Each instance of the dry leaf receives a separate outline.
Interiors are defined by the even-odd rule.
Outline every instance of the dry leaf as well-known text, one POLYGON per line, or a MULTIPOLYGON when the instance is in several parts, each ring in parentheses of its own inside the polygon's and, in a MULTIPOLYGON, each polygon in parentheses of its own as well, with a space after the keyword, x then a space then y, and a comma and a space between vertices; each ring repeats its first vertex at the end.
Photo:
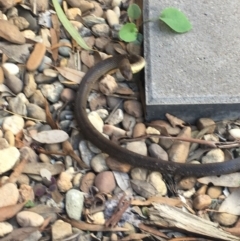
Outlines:
POLYGON ((58 129, 58 127, 55 121, 53 120, 52 115, 49 108, 48 102, 45 98, 45 107, 46 119, 47 123, 51 126, 52 129, 58 129))
POLYGON ((121 239, 121 241, 127 241, 136 240, 140 240, 142 239, 150 236, 149 234, 137 233, 133 233, 121 239))
POLYGON ((24 202, 19 204, 13 205, 2 207, 0 209, 0 222, 4 221, 16 215, 24 206, 26 202, 24 202))
POLYGON ((84 64, 89 68, 93 67, 94 65, 94 56, 91 54, 89 54, 89 51, 83 50, 81 52, 81 59, 84 64))
MULTIPOLYGON (((50 30, 51 38, 51 45, 53 46, 57 44, 58 43, 58 39, 57 34, 55 30, 56 29, 51 28, 50 30)), ((57 61, 58 57, 58 48, 54 48, 53 50, 52 48, 52 57, 55 62, 57 61)))
POLYGON ((240 237, 240 220, 238 220, 238 221, 234 227, 230 228, 224 228, 224 230, 232 234, 233 235, 240 237))
POLYGON ((236 215, 240 215, 240 208, 239 210, 240 202, 240 188, 238 188, 232 192, 222 203, 220 206, 218 211, 220 212, 224 212, 236 215))
POLYGON ((64 131, 55 129, 55 130, 42 131, 37 133, 37 134, 30 136, 36 141, 45 144, 49 144, 60 143, 65 141, 69 138, 68 134, 64 131))
POLYGON ((184 128, 186 123, 182 120, 168 113, 165 114, 166 117, 173 127, 179 126, 183 128, 183 126, 184 128))
POLYGON ((59 213, 61 210, 59 208, 55 207, 50 207, 46 205, 42 204, 40 204, 36 206, 28 209, 28 211, 31 211, 39 214, 54 213, 59 213))
POLYGON ((69 80, 73 82, 75 83, 73 84, 79 84, 84 76, 85 74, 84 72, 77 70, 67 67, 55 67, 56 70, 64 77, 68 80, 69 80))
POLYGON ((138 194, 146 198, 153 196, 154 196, 158 193, 156 189, 154 188, 152 184, 146 182, 141 180, 131 180, 131 184, 134 191, 138 194))
POLYGON ((129 175, 126 173, 121 172, 113 171, 114 176, 117 183, 120 188, 124 191, 127 191, 125 190, 129 189, 130 186, 129 183, 130 185, 129 181, 130 183, 129 175))
POLYGON ((159 236, 165 238, 169 239, 168 238, 165 234, 158 230, 143 224, 144 223, 140 223, 138 226, 140 229, 151 234, 152 235, 159 236))
POLYGON ((239 187, 240 185, 240 173, 230 173, 232 174, 227 174, 219 176, 210 176, 199 178, 198 181, 199 182, 203 184, 207 184, 211 183, 216 186, 231 187, 239 187))

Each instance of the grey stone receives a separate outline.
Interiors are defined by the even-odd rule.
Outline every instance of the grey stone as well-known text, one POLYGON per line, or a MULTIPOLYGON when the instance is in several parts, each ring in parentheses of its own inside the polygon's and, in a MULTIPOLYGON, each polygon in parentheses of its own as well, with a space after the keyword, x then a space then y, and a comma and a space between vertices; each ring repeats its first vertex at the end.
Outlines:
POLYGON ((43 109, 40 107, 34 104, 30 104, 32 103, 28 104, 27 105, 27 109, 28 115, 29 117, 45 121, 46 119, 46 114, 44 110, 45 109, 43 109))
POLYGON ((40 90, 36 90, 32 96, 29 98, 31 99, 29 99, 32 104, 35 104, 43 108, 44 108, 45 99, 41 91, 40 90))
POLYGON ((100 36, 107 37, 109 36, 110 29, 108 25, 106 24, 95 24, 92 28, 93 33, 100 37, 100 36))
POLYGON ((23 93, 18 94, 16 97, 11 98, 9 101, 9 107, 8 105, 9 110, 17 114, 19 114, 23 116, 26 116, 27 112, 26 103, 29 103, 26 97, 23 93))
POLYGON ((87 26, 91 27, 96 24, 106 23, 105 19, 100 17, 98 17, 91 15, 87 15, 89 16, 83 17, 83 19, 84 21, 87 26))
POLYGON ((144 25, 144 52, 146 60, 145 75, 146 99, 146 120, 162 119, 167 112, 177 116, 186 121, 192 122, 201 117, 208 117, 217 120, 225 118, 234 118, 239 117, 240 99, 240 95, 239 90, 240 86, 239 77, 240 71, 239 67, 238 54, 240 46, 239 18, 237 10, 240 6, 240 2, 228 0, 220 3, 216 0, 208 1, 199 1, 194 3, 190 0, 168 0, 150 1, 144 1, 144 9, 143 11, 145 20, 158 17, 160 12, 165 8, 171 6, 179 9, 186 14, 192 24, 193 28, 190 32, 183 34, 176 34, 171 30, 162 22, 157 21, 149 22, 144 25))
MULTIPOLYGON (((71 48, 66 46, 60 46, 58 50, 59 54, 65 57, 69 57, 71 53, 71 48)), ((71 46, 71 42, 69 40, 65 39, 62 39, 59 41, 60 45, 63 44, 67 44, 71 46)))
POLYGON ((49 68, 49 67, 52 63, 52 59, 46 56, 45 55, 39 67, 38 66, 38 70, 39 72, 43 72, 43 70, 49 68))

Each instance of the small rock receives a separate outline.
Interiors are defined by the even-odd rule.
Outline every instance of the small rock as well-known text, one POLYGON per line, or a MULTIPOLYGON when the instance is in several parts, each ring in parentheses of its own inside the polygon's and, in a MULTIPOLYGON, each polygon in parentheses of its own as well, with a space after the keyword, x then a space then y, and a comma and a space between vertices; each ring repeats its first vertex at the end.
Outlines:
POLYGON ((64 88, 62 84, 58 82, 55 82, 51 84, 45 84, 39 85, 39 87, 42 93, 50 102, 55 103, 60 99, 60 97, 61 93, 64 88))
POLYGON ((22 201, 27 201, 29 200, 34 201, 35 196, 32 187, 26 184, 21 184, 20 189, 19 187, 19 191, 22 201))
POLYGON ((217 199, 222 193, 222 187, 216 186, 212 186, 208 188, 207 193, 212 199, 217 199))
POLYGON ((36 213, 29 211, 20 211, 16 216, 17 221, 20 226, 23 227, 37 227, 43 224, 44 220, 44 218, 40 215, 36 213))
POLYGON ((113 10, 109 9, 106 11, 106 17, 108 22, 110 26, 111 27, 112 27, 117 24, 119 24, 119 19, 115 12, 113 10))
POLYGON ((31 7, 32 5, 33 7, 35 3, 36 7, 36 11, 39 12, 43 12, 47 10, 48 9, 49 1, 50 0, 43 0, 35 2, 35 0, 30 0, 31 7))
POLYGON ((84 140, 82 140, 81 142, 80 140, 79 146, 79 150, 81 154, 81 159, 82 157, 83 162, 89 166, 90 166, 91 161, 94 156, 94 152, 93 154, 90 149, 88 147, 88 142, 84 140))
POLYGON ((123 127, 126 131, 130 131, 132 133, 134 128, 136 124, 136 119, 132 116, 126 113, 124 113, 122 123, 123 127))
POLYGON ((72 181, 72 175, 68 174, 70 173, 65 172, 61 172, 57 181, 57 185, 60 191, 62 192, 66 192, 70 189, 72 188, 72 184, 71 179, 72 181))
POLYGON ((167 121, 161 120, 156 120, 149 123, 160 127, 158 128, 162 128, 161 127, 167 130, 167 133, 171 135, 175 135, 174 136, 179 134, 181 130, 179 127, 172 127, 167 121))
POLYGON ((29 185, 30 181, 29 177, 25 174, 20 174, 20 175, 17 179, 18 186, 19 185, 23 185, 21 184, 29 185))
POLYGON ((75 189, 70 189, 66 194, 66 211, 69 217, 76 220, 80 220, 81 219, 82 211, 83 207, 84 197, 83 193, 75 189))
POLYGON ((184 177, 186 178, 182 178, 178 183, 178 188, 180 189, 187 190, 192 189, 195 185, 197 181, 195 177, 184 177))
POLYGON ((133 132, 133 138, 136 138, 142 136, 146 134, 146 127, 143 123, 139 122, 141 123, 137 123, 134 127, 133 132))
POLYGON ((19 68, 16 64, 7 62, 6 62, 2 64, 2 67, 11 75, 17 75, 19 72, 19 68))
POLYGON ((101 192, 110 193, 115 189, 116 185, 115 179, 113 173, 110 171, 106 171, 99 173, 95 178, 95 182, 94 180, 95 185, 99 190, 101 192))
POLYGON ((60 45, 65 45, 63 44, 71 46, 71 42, 69 40, 65 39, 61 39, 59 42, 60 47, 59 48, 58 50, 59 54, 63 56, 64 57, 69 57, 71 53, 71 47, 66 46, 62 46, 60 45))
POLYGON ((210 150, 206 155, 202 157, 202 162, 203 164, 208 163, 224 162, 225 156, 224 158, 224 153, 221 149, 215 148, 217 149, 210 150))
MULTIPOLYGON (((155 134, 160 135, 160 131, 159 131, 156 129, 152 127, 148 127, 146 130, 146 132, 148 135, 155 134)), ((152 142, 158 143, 159 142, 159 138, 157 137, 151 137, 149 138, 153 141, 152 142)))
POLYGON ((23 81, 17 77, 18 76, 8 74, 6 70, 5 72, 5 69, 3 69, 5 74, 5 78, 6 76, 4 83, 14 94, 18 94, 22 92, 23 88, 23 81))
POLYGON ((212 119, 208 118, 200 118, 197 122, 197 126, 199 130, 201 130, 207 128, 208 128, 208 131, 205 133, 211 134, 213 133, 216 127, 216 124, 212 119))
POLYGON ((124 102, 124 109, 128 114, 133 116, 137 118, 142 117, 143 113, 142 108, 142 106, 140 102, 135 100, 128 100, 124 102))
POLYGON ((34 47, 34 49, 30 55, 26 64, 26 67, 28 71, 35 71, 40 65, 43 60, 44 57, 46 52, 46 48, 44 44, 40 43, 36 43, 34 47))
POLYGON ((102 17, 103 15, 103 8, 102 7, 98 2, 94 1, 93 0, 93 5, 94 7, 92 11, 91 10, 91 14, 98 17, 102 17))
POLYGON ((96 225, 104 225, 106 221, 104 217, 104 213, 102 212, 97 212, 93 214, 92 214, 90 218, 89 222, 96 225))
POLYGON ((62 92, 61 93, 60 97, 63 102, 66 103, 64 102, 69 102, 74 101, 76 96, 76 92, 69 88, 64 88, 62 92))
POLYGON ((120 6, 122 1, 123 0, 112 0, 111 6, 113 7, 120 6))
POLYGON ((109 26, 106 24, 95 24, 92 28, 93 33, 97 35, 95 36, 102 37, 100 36, 104 37, 108 37, 110 32, 109 26))
POLYGON ((27 109, 26 104, 28 103, 28 99, 26 97, 23 93, 19 93, 17 96, 10 99, 9 100, 9 107, 8 105, 9 110, 17 114, 25 116, 27 115, 27 109))
MULTIPOLYGON (((117 6, 116 5, 113 9, 113 10, 118 18, 121 16, 121 11, 119 7, 117 6)), ((141 53, 139 50, 138 54, 140 55, 141 53)))
POLYGON ((24 89, 23 91, 27 98, 31 97, 37 89, 37 84, 35 82, 34 76, 35 75, 31 74, 26 73, 25 76, 25 80, 24 85, 25 83, 24 89))
POLYGON ((161 196, 165 196, 167 193, 167 188, 165 183, 162 179, 162 174, 158 172, 152 172, 148 175, 147 180, 147 182, 151 183, 155 188, 161 196))
POLYGON ((6 222, 0 222, 0 237, 2 237, 9 233, 11 233, 13 231, 13 227, 10 223, 6 222))
POLYGON ((106 95, 113 94, 116 90, 118 87, 118 85, 116 81, 115 82, 115 78, 110 75, 106 75, 99 83, 99 88, 102 93, 106 95))
POLYGON ((88 100, 90 108, 93 111, 98 110, 100 108, 107 106, 106 102, 106 98, 103 94, 99 92, 100 93, 93 93, 89 95, 88 100))
POLYGON ((147 147, 145 142, 139 141, 136 141, 132 142, 128 142, 126 145, 126 149, 127 149, 133 152, 137 153, 141 155, 147 156, 147 147))
POLYGON ((132 166, 127 163, 121 162, 120 162, 114 158, 110 157, 107 157, 106 160, 106 164, 112 171, 116 171, 120 172, 127 173, 130 171, 132 166))
POLYGON ((89 15, 84 17, 83 18, 83 19, 85 23, 88 27, 91 27, 95 25, 96 24, 105 24, 106 22, 104 18, 93 16, 95 15, 89 15))
POLYGON ((202 210, 208 208, 210 205, 212 201, 212 199, 207 195, 199 195, 195 197, 193 201, 193 207, 198 210, 202 210))
POLYGON ((108 155, 104 153, 101 153, 97 155, 92 158, 91 162, 91 166, 93 170, 97 173, 104 171, 107 171, 108 169, 107 164, 106 166, 106 161, 105 161, 108 155))
POLYGON ((20 154, 19 150, 15 147, 11 146, 11 147, 0 150, 0 157, 1 155, 0 162, 0 174, 4 173, 12 169, 18 160, 19 160, 20 154))
POLYGON ((15 184, 11 183, 6 183, 6 184, 0 187, 0 207, 3 207, 17 204, 19 197, 19 192, 15 184))
POLYGON ((24 122, 23 118, 17 115, 14 115, 4 118, 2 128, 3 126, 3 130, 9 130, 15 135, 19 133, 23 128, 24 126, 24 122))
POLYGON ((0 150, 2 150, 8 148, 10 146, 6 139, 1 137, 0 140, 0 150))
POLYGON ((4 137, 9 144, 9 146, 15 146, 15 138, 13 134, 10 130, 7 130, 6 132, 5 130, 4 137))
POLYGON ((43 72, 44 70, 45 69, 50 68, 48 67, 52 65, 52 59, 47 56, 44 56, 40 65, 38 68, 38 69, 39 72, 43 72))
POLYGON ((93 111, 89 113, 88 116, 89 120, 94 127, 101 133, 103 133, 103 128, 104 124, 103 121, 97 113, 98 112, 93 111))
POLYGON ((93 186, 95 178, 95 174, 93 172, 89 172, 83 176, 81 180, 80 186, 80 190, 86 193, 89 193, 89 189, 93 186))
POLYGON ((100 118, 104 120, 109 116, 109 112, 105 109, 100 109, 96 110, 96 111, 100 117, 100 118))
POLYGON ((101 51, 103 51, 105 47, 109 42, 109 39, 105 37, 100 37, 96 38, 95 42, 95 46, 101 51))
POLYGON ((27 109, 27 113, 28 113, 27 115, 32 118, 33 118, 45 121, 46 119, 46 113, 42 108, 37 105, 29 103, 29 104, 26 105, 27 109))
POLYGON ((220 224, 220 225, 227 226, 232 226, 238 219, 238 217, 239 216, 235 215, 228 213, 216 213, 218 212, 214 213, 213 217, 214 221, 220 224))
POLYGON ((62 220, 58 220, 52 225, 51 229, 52 235, 52 240, 63 240, 63 239, 72 235, 72 228, 70 224, 66 222, 63 222, 62 220))
POLYGON ((57 71, 53 69, 48 68, 50 69, 45 69, 43 70, 43 74, 46 76, 54 78, 58 77, 58 71, 57 71))
POLYGON ((233 129, 229 130, 229 133, 231 136, 232 137, 235 139, 238 139, 236 140, 240 139, 240 129, 233 129))
POLYGON ((9 23, 11 23, 16 26, 17 26, 20 31, 21 31, 28 28, 29 26, 29 25, 28 21, 24 18, 20 16, 15 16, 9 19, 9 23))
POLYGON ((37 89, 34 93, 30 98, 31 99, 29 99, 31 103, 37 105, 42 108, 44 108, 45 103, 45 99, 41 91, 37 89))
MULTIPOLYGON (((186 160, 188 156, 190 144, 190 142, 178 141, 174 141, 174 142, 170 149, 168 150, 169 158, 170 161, 182 163, 186 162, 186 160)), ((179 133, 178 137, 191 138, 191 128, 189 127, 184 127, 180 133, 179 133)))
POLYGON ((136 167, 138 168, 133 168, 131 171, 131 176, 133 180, 137 180, 146 181, 148 173, 148 170, 144 168, 140 168, 136 167))
POLYGON ((116 125, 122 122, 124 117, 124 114, 122 110, 121 109, 117 109, 109 118, 107 122, 111 125, 116 125))
POLYGON ((0 37, 1 37, 8 41, 12 43, 19 44, 23 44, 25 43, 25 39, 23 35, 16 26, 12 24, 5 20, 0 19, 0 37))
POLYGON ((162 147, 155 143, 153 143, 149 146, 148 150, 151 157, 159 158, 160 159, 166 161, 168 161, 168 155, 167 153, 162 147))

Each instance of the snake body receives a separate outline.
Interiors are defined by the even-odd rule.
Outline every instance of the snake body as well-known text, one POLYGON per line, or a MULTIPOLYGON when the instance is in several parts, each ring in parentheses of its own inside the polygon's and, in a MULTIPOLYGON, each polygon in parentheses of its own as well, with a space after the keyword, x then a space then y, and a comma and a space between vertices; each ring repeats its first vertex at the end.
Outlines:
POLYGON ((119 64, 126 56, 119 55, 114 57, 109 58, 100 62, 90 69, 83 78, 79 86, 77 93, 75 105, 75 115, 78 126, 84 136, 88 140, 105 153, 121 162, 127 163, 133 166, 146 168, 150 170, 160 171, 165 174, 176 174, 184 176, 205 176, 226 174, 238 171, 240 170, 240 157, 226 162, 205 164, 196 165, 198 164, 187 164, 183 163, 169 162, 156 158, 140 155, 134 152, 132 152, 109 140, 96 130, 89 120, 86 110, 88 96, 92 88, 99 78, 110 71, 118 68, 119 64))

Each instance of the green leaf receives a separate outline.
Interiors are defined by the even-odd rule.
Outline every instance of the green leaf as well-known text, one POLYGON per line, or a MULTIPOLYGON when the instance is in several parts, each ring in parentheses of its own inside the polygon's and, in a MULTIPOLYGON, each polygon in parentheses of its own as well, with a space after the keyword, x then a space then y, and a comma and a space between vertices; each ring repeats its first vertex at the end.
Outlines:
POLYGON ((52 0, 53 4, 54 7, 58 17, 60 21, 66 30, 70 35, 83 49, 88 50, 92 50, 85 42, 83 39, 71 23, 67 18, 62 9, 58 1, 59 0, 52 0))
POLYGON ((127 11, 129 18, 132 18, 130 19, 135 20, 139 18, 141 14, 141 10, 139 6, 136 4, 132 4, 128 7, 127 11))
POLYGON ((159 18, 161 20, 167 24, 171 29, 178 33, 182 33, 187 32, 190 30, 191 30, 192 26, 190 22, 183 12, 175 8, 170 7, 163 10, 159 18))
POLYGON ((138 31, 135 24, 133 23, 128 23, 124 25, 123 25, 119 32, 119 37, 126 42, 131 42, 136 40, 137 39, 137 35, 138 31))
POLYGON ((30 200, 29 199, 25 205, 25 207, 30 208, 30 207, 34 207, 35 205, 33 201, 30 200))

